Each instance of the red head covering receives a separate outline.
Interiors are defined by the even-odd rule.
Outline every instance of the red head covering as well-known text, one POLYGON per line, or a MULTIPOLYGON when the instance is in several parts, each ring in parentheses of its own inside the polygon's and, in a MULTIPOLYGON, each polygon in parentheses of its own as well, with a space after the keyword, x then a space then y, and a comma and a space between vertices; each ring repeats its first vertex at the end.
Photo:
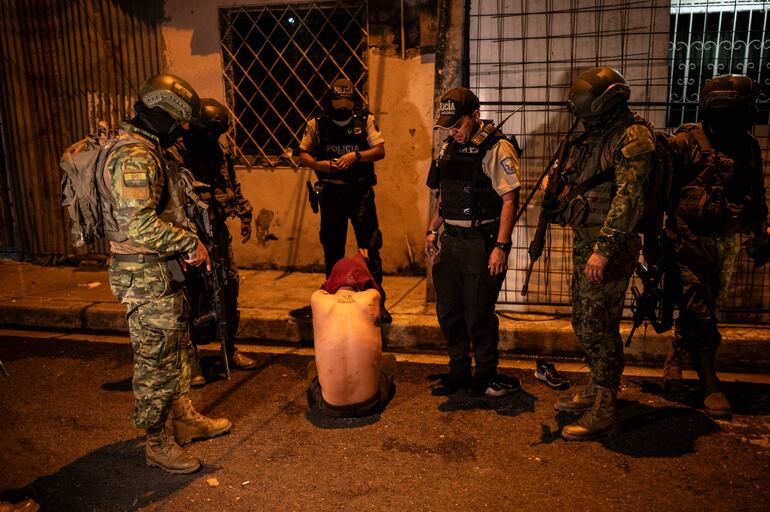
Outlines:
POLYGON ((364 257, 357 253, 355 256, 343 258, 335 264, 329 277, 325 283, 321 286, 321 289, 331 294, 336 293, 341 287, 346 286, 352 287, 357 292, 364 291, 371 288, 376 289, 380 294, 384 293, 374 279, 367 266, 364 257))

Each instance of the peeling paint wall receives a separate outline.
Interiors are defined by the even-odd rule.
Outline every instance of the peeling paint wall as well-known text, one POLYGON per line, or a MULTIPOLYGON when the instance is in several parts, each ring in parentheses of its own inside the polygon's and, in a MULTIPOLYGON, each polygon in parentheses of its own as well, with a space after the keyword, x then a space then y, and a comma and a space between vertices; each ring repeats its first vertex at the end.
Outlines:
MULTIPOLYGON (((422 245, 428 214, 428 192, 424 185, 431 157, 434 92, 434 54, 410 51, 402 61, 392 50, 373 48, 369 50, 369 107, 377 119, 385 139, 386 158, 374 165, 379 179, 375 191, 379 219, 384 241, 382 255, 385 272, 424 269, 422 245)), ((323 254, 318 238, 319 216, 310 210, 305 182, 313 176, 311 170, 280 168, 274 170, 257 168, 252 170, 238 169, 243 194, 251 201, 255 211, 254 237, 246 244, 234 243, 235 257, 240 267, 322 268, 323 254)), ((202 97, 212 97, 224 102, 224 85, 222 77, 218 17, 218 7, 278 3, 253 1, 247 2, 187 0, 167 0, 165 4, 166 18, 163 27, 166 60, 169 71, 189 80, 202 97)), ((355 251, 353 233, 349 229, 348 254, 355 251)), ((239 240, 237 222, 230 225, 234 240, 239 240)))

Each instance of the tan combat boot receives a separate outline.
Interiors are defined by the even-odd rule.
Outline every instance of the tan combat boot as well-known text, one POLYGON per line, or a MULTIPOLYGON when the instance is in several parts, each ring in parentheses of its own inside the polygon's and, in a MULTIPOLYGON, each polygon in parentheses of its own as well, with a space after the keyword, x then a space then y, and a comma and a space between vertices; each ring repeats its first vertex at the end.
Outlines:
POLYGON ((677 392, 682 390, 683 377, 682 372, 682 359, 685 352, 672 343, 669 349, 663 369, 663 386, 666 391, 677 392))
POLYGON ((194 472, 200 468, 201 464, 199 459, 190 455, 175 442, 174 438, 169 432, 167 427, 164 425, 159 427, 155 427, 147 430, 146 453, 146 465, 159 467, 164 470, 172 473, 181 474, 186 474, 194 472))
POLYGON ((178 442, 183 445, 189 443, 194 439, 203 438, 211 438, 228 432, 232 426, 230 421, 224 418, 211 419, 201 414, 195 410, 188 395, 186 394, 171 401, 171 412, 174 435, 178 442))
POLYGON ((596 386, 590 374, 589 373, 587 384, 574 395, 560 398, 554 405, 554 409, 558 411, 573 412, 585 411, 593 407, 596 397, 596 386))
POLYGON ((201 366, 200 361, 198 354, 197 348, 194 347, 190 359, 190 367, 191 375, 190 386, 197 387, 206 386, 206 380, 201 366))
POLYGON ((620 427, 620 419, 617 411, 616 404, 617 389, 605 388, 596 386, 596 399, 591 409, 584 414, 576 423, 567 425, 563 428, 561 433, 563 438, 567 440, 589 440, 608 435, 612 435, 618 432, 620 427))

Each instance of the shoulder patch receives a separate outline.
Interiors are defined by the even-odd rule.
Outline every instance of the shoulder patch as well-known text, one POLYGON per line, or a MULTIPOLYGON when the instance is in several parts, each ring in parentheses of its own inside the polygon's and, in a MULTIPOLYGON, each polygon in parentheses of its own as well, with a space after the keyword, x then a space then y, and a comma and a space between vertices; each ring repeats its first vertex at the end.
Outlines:
POLYGON ((512 175, 516 173, 516 168, 513 161, 511 157, 507 157, 500 161, 500 165, 501 165, 505 173, 509 175, 512 175))
POLYGON ((651 152, 655 150, 655 143, 650 131, 646 126, 638 124, 633 124, 625 130, 621 151, 624 157, 628 159, 633 158, 651 152))
POLYGON ((142 171, 133 171, 129 172, 123 172, 123 182, 126 187, 146 187, 147 183, 147 176, 146 172, 142 171))

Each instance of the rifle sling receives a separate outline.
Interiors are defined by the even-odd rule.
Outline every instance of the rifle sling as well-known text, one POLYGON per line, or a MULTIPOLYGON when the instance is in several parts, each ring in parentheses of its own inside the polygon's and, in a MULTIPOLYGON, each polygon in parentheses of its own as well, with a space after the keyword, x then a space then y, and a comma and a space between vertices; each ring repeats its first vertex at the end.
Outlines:
POLYGON ((602 184, 611 180, 615 174, 615 168, 613 167, 600 172, 583 182, 571 188, 565 197, 567 203, 576 197, 602 184))

